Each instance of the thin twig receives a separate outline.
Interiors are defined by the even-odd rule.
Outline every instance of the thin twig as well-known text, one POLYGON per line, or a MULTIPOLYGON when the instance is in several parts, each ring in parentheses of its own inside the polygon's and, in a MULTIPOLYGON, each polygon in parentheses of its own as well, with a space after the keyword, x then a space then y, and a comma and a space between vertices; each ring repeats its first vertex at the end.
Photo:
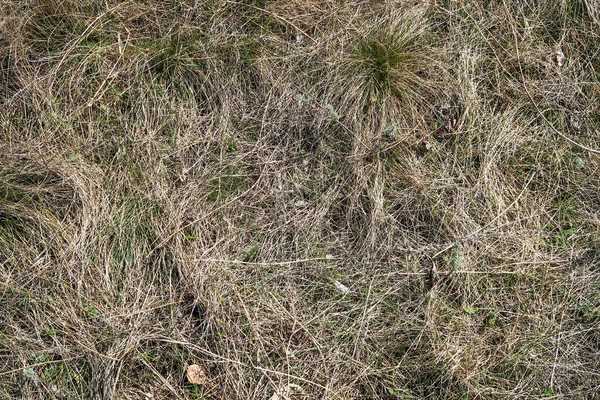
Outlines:
POLYGON ((121 314, 108 317, 107 320, 114 319, 112 318, 130 317, 134 315, 151 312, 152 311, 163 308, 169 307, 171 306, 180 304, 185 302, 185 300, 181 300, 181 301, 170 302, 170 303, 160 305, 146 309, 141 310, 129 313, 130 314, 121 314))
POLYGON ((54 364, 58 363, 71 361, 77 359, 82 358, 82 356, 74 356, 76 357, 72 357, 64 359, 50 361, 33 364, 19 368, 3 372, 0 372, 0 376, 9 375, 19 371, 25 370, 29 368, 31 368, 43 366, 51 364, 54 364))
POLYGON ((122 356, 121 358, 117 358, 105 355, 92 348, 87 346, 80 342, 76 340, 75 341, 78 345, 104 359, 105 359, 118 362, 122 361, 122 356))
POLYGON ((246 265, 268 266, 285 265, 289 265, 307 262, 317 261, 332 260, 336 260, 336 258, 326 257, 319 257, 317 258, 312 258, 292 260, 281 261, 263 262, 254 262, 244 261, 232 259, 224 259, 202 258, 194 260, 200 262, 205 262, 224 263, 246 265))

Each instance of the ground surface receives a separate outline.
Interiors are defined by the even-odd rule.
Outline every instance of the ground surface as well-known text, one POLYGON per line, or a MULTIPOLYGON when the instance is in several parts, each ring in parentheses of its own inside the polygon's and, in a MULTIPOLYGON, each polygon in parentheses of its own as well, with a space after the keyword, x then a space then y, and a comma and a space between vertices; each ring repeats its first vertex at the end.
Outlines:
POLYGON ((600 3, 596 1, 422 1, 212 0, 118 1, 0 0, 0 399, 303 399, 423 399, 600 398, 600 3), (192 365, 199 383, 190 383, 185 371, 192 365))

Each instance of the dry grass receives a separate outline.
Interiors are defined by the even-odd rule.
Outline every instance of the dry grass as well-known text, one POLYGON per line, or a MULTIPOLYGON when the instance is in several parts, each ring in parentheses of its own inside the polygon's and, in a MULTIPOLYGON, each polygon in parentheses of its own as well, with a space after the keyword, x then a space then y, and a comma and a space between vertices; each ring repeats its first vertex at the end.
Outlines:
POLYGON ((533 1, 415 1, 217 0, 120 1, 0 0, 0 399, 217 399, 419 399, 600 398, 600 4, 597 0, 533 1), (205 386, 188 383, 185 368, 196 363, 209 377, 205 386))

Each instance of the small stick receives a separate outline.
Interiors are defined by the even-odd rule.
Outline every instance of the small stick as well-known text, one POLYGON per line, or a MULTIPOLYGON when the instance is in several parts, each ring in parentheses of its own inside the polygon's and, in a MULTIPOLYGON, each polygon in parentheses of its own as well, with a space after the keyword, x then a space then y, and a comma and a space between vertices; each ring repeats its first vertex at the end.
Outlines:
POLYGON ((238 260, 216 259, 209 258, 199 259, 194 260, 196 261, 205 262, 226 263, 246 265, 270 266, 275 265, 288 265, 314 261, 333 260, 337 258, 325 257, 321 257, 317 258, 313 258, 292 260, 284 261, 262 262, 251 262, 238 260))
POLYGON ((74 356, 76 357, 65 358, 67 359, 56 360, 38 363, 19 368, 4 372, 0 372, 0 376, 9 375, 16 372, 31 368, 48 365, 50 364, 54 364, 62 362, 66 362, 81 358, 83 356, 74 356))

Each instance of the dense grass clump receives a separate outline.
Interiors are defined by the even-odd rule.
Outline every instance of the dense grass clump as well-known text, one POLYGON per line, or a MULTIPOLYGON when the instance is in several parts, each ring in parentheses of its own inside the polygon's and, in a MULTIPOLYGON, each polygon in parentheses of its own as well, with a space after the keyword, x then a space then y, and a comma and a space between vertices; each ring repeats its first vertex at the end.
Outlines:
POLYGON ((380 101, 391 95, 400 99, 417 95, 419 87, 426 83, 418 76, 426 67, 426 62, 420 48, 425 40, 419 42, 420 37, 413 27, 407 27, 400 25, 392 25, 386 29, 377 27, 365 37, 359 40, 352 61, 355 67, 355 73, 364 77, 365 100, 376 102, 380 101))
POLYGON ((0 399, 402 399, 595 398, 600 396, 600 173, 600 10, 596 1, 275 1, 184 0, 170 1, 0 1, 0 399))

